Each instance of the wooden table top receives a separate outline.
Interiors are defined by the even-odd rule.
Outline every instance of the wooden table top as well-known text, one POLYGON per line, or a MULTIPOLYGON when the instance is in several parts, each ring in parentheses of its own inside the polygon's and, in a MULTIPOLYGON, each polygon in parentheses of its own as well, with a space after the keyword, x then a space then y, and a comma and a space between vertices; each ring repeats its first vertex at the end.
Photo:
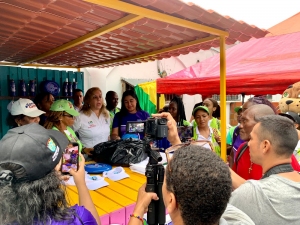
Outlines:
MULTIPOLYGON (((143 175, 132 171, 128 168, 124 167, 125 172, 131 177, 117 181, 113 181, 105 177, 105 181, 109 183, 109 185, 93 191, 90 191, 90 194, 98 212, 99 216, 105 215, 135 203, 136 201, 139 188, 146 182, 146 177, 143 175)), ((67 186, 66 188, 67 194, 67 198, 70 204, 71 205, 78 204, 79 200, 77 189, 75 186, 67 186)))

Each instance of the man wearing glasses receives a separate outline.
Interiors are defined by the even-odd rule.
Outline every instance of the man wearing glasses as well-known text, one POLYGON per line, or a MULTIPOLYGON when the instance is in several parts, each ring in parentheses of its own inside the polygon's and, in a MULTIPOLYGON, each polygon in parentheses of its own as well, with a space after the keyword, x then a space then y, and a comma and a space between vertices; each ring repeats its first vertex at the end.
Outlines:
MULTIPOLYGON (((248 216, 236 208, 228 204, 232 189, 232 184, 230 172, 227 165, 213 152, 203 147, 204 142, 193 142, 189 144, 181 144, 177 131, 176 123, 169 113, 164 113, 153 116, 157 117, 165 117, 168 121, 168 139, 173 146, 166 150, 168 164, 165 171, 164 183, 162 189, 164 203, 174 225, 178 225, 217 224, 221 225, 236 224, 243 224, 247 225, 254 224, 248 216), (242 223, 235 223, 238 221, 242 223)), ((151 200, 158 200, 156 193, 145 193, 145 184, 139 189, 138 199, 133 213, 130 220, 129 225, 139 225, 143 224, 143 216, 146 211, 151 200)))

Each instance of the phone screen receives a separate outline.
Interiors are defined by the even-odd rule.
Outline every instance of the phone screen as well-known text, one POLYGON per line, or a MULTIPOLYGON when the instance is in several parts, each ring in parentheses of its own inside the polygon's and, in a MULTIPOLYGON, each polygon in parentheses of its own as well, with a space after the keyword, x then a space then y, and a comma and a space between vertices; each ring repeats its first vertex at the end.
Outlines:
POLYGON ((73 144, 69 144, 67 148, 64 151, 62 159, 62 163, 61 172, 64 174, 69 174, 70 169, 72 168, 76 170, 78 170, 78 167, 79 147, 77 143, 71 143, 73 144))

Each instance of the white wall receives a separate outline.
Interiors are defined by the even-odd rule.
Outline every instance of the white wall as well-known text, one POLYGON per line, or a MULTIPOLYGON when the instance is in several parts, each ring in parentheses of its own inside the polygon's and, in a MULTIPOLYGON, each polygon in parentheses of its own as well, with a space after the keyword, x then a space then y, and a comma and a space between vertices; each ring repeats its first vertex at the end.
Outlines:
MULTIPOLYGON (((160 78, 158 74, 158 67, 161 71, 165 70, 169 76, 170 75, 184 69, 214 55, 218 53, 217 51, 213 50, 209 50, 205 51, 201 50, 196 53, 190 53, 186 55, 181 55, 177 57, 173 57, 166 59, 144 63, 131 64, 129 65, 101 69, 95 68, 86 68, 82 70, 85 75, 84 81, 85 85, 84 89, 86 90, 91 87, 98 86, 102 91, 105 96, 106 91, 112 90, 116 92, 121 99, 122 91, 122 87, 121 78, 136 79, 155 79, 160 78)), ((201 101, 201 96, 199 95, 192 96, 188 95, 183 95, 183 101, 185 106, 187 119, 189 120, 194 104, 201 101)), ((120 100, 119 105, 120 107, 120 100)))

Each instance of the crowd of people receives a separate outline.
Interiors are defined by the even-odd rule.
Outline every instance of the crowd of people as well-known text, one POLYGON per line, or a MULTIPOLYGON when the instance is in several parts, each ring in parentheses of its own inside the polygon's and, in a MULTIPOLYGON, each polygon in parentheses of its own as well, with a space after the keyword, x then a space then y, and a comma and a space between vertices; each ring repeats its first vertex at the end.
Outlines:
MULTIPOLYGON (((220 108, 217 101, 208 97, 194 107, 190 121, 186 120, 184 105, 180 97, 175 96, 161 113, 152 116, 167 118, 169 148, 164 150, 168 161, 162 190, 164 203, 170 215, 174 225, 206 224, 211 225, 224 224, 300 224, 300 215, 296 210, 300 205, 300 178, 299 153, 295 150, 300 141, 300 117, 296 113, 290 112, 277 115, 277 110, 264 96, 255 96, 236 109, 238 125, 229 129, 227 136, 227 152, 229 160, 229 166, 220 159, 221 148, 220 141, 221 132, 227 132, 220 129, 220 108), (178 133, 178 128, 190 127, 193 133, 191 141, 183 140, 178 133)), ((73 93, 73 103, 64 99, 54 100, 54 96, 48 93, 41 93, 32 101, 28 99, 20 99, 9 106, 10 114, 7 122, 14 127, 0 140, 0 196, 2 200, 0 206, 0 224, 66 224, 100 224, 100 221, 84 181, 84 163, 92 155, 93 147, 99 143, 127 137, 126 123, 130 121, 144 121, 151 116, 140 107, 138 98, 134 90, 128 90, 123 93, 121 100, 121 108, 117 108, 119 98, 115 91, 107 91, 104 99, 102 91, 97 87, 92 87, 83 96, 83 91, 77 88, 73 93), (78 143, 80 155, 78 171, 71 169, 70 173, 74 178, 79 194, 79 205, 70 207, 65 200, 65 191, 60 182, 69 178, 60 173, 62 153, 70 141, 78 143)), ((128 224, 140 224, 150 202, 159 199, 155 193, 146 193, 143 185, 139 192, 137 202, 128 224)), ((143 138, 144 133, 140 133, 137 138, 143 138)))

